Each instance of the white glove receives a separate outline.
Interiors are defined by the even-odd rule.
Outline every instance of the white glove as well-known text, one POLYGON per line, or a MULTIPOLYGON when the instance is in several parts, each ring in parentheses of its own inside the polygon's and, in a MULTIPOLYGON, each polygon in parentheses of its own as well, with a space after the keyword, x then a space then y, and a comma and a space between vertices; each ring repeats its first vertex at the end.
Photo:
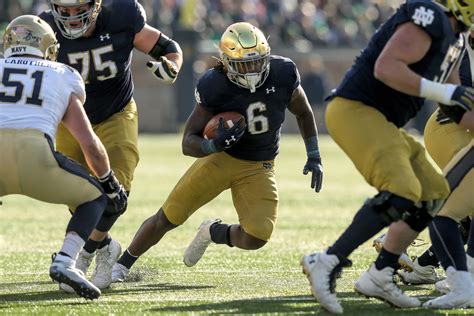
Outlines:
POLYGON ((177 77, 178 71, 178 67, 175 62, 171 61, 164 56, 161 56, 159 61, 148 61, 147 66, 153 74, 153 75, 166 84, 170 84, 174 83, 177 77))

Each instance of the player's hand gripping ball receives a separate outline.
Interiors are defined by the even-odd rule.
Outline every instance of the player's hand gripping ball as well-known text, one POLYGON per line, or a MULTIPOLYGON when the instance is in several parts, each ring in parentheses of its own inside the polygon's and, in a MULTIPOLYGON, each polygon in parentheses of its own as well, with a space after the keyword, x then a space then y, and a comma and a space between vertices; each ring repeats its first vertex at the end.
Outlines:
POLYGON ((246 129, 246 125, 244 116, 236 112, 223 112, 212 117, 206 125, 203 132, 203 137, 212 141, 216 151, 221 151, 229 148, 239 141, 239 140, 244 134, 246 129))

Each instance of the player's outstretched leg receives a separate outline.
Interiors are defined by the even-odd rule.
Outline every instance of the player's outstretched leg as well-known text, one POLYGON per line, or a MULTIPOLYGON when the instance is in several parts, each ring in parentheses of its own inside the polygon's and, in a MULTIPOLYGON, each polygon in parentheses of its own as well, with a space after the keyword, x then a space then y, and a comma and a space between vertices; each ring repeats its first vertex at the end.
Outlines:
POLYGON ((210 228, 212 224, 221 222, 221 219, 210 219, 202 222, 196 235, 184 252, 183 261, 186 266, 191 267, 193 266, 200 260, 208 246, 210 245, 212 241, 210 232, 210 228))
POLYGON ((311 286, 311 291, 314 297, 316 298, 323 308, 332 313, 343 313, 343 309, 337 298, 335 290, 336 284, 336 277, 341 276, 342 268, 352 265, 351 261, 347 259, 341 260, 335 255, 323 252, 304 255, 300 262, 303 269, 303 273, 307 276, 311 286))

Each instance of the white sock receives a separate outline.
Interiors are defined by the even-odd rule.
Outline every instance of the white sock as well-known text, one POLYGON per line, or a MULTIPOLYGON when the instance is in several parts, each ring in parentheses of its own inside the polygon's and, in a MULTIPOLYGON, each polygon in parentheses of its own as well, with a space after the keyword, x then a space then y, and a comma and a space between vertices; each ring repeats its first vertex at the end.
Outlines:
POLYGON ((77 259, 79 253, 85 244, 85 242, 80 236, 75 233, 70 232, 66 234, 63 245, 60 251, 61 252, 66 254, 71 257, 74 261, 77 259))

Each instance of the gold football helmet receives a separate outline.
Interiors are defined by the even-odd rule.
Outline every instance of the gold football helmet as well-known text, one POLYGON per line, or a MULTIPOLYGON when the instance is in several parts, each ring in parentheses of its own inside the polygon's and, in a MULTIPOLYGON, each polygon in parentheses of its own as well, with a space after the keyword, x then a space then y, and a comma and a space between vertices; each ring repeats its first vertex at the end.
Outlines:
POLYGON ((55 61, 57 57, 59 45, 54 32, 48 23, 36 16, 32 15, 24 15, 16 18, 8 24, 3 37, 3 53, 5 58, 18 55, 31 55, 55 61))
POLYGON ((266 37, 257 27, 245 22, 231 24, 222 35, 219 45, 221 55, 221 59, 230 81, 239 86, 248 89, 253 93, 256 89, 262 85, 268 76, 270 67, 269 59, 270 53, 270 49, 266 37))
POLYGON ((435 0, 440 4, 450 11, 457 20, 468 28, 472 28, 474 23, 474 0, 435 0))
POLYGON ((102 0, 50 0, 50 4, 54 19, 55 22, 61 33, 65 38, 72 39, 76 39, 84 35, 91 26, 96 20, 101 9, 102 4, 102 0), (90 6, 88 10, 80 11, 76 14, 71 16, 67 11, 67 7, 75 7, 84 5, 89 4, 90 6))

